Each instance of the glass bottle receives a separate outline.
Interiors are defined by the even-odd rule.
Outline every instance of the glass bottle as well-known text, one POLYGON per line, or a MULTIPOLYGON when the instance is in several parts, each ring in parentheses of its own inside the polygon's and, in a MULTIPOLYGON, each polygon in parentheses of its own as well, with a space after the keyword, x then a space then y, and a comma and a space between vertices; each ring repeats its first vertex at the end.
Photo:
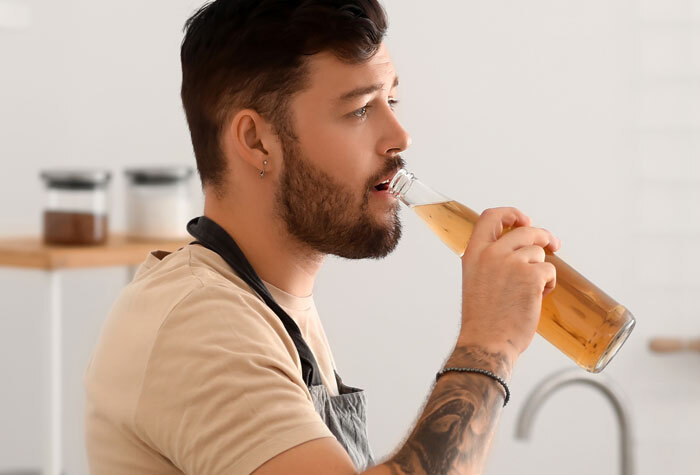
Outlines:
MULTIPOLYGON (((629 311, 547 249, 545 260, 555 266, 557 274, 556 288, 544 298, 537 332, 583 368, 592 373, 597 373, 603 370, 629 336, 635 325, 635 319, 629 311)), ((455 254, 462 257, 480 214, 459 203, 444 196, 425 185, 412 174, 402 169, 395 175, 389 186, 389 191, 425 221, 431 229, 455 254)))

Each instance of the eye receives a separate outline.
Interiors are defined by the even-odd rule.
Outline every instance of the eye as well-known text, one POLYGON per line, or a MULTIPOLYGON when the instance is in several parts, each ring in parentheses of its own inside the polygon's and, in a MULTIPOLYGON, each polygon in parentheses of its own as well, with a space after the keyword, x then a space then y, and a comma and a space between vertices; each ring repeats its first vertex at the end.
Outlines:
POLYGON ((371 106, 367 105, 357 110, 352 113, 354 117, 356 117, 360 119, 364 119, 366 117, 367 111, 370 107, 371 106))
POLYGON ((389 107, 390 105, 391 110, 395 110, 400 101, 395 99, 389 99, 388 101, 389 107))

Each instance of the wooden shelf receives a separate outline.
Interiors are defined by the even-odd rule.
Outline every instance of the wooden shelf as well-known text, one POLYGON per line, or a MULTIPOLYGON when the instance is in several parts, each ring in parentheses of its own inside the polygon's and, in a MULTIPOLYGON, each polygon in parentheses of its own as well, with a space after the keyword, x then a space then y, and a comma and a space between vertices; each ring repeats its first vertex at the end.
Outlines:
POLYGON ((47 270, 103 267, 118 266, 135 266, 144 261, 149 253, 154 250, 174 251, 186 245, 195 239, 171 241, 139 241, 130 239, 123 235, 116 234, 110 235, 106 244, 91 246, 67 246, 45 245, 40 237, 0 237, 0 267, 15 267, 47 270))

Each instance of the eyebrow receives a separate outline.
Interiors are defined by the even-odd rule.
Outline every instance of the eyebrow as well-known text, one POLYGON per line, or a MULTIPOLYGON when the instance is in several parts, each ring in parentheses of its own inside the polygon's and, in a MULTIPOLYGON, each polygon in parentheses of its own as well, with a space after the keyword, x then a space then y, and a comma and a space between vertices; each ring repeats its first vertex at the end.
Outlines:
MULTIPOLYGON (((379 83, 368 86, 360 87, 347 92, 341 95, 338 102, 346 102, 356 98, 357 97, 367 95, 382 89, 385 84, 379 83)), ((399 85, 399 80, 398 76, 395 76, 392 87, 393 88, 399 85)))

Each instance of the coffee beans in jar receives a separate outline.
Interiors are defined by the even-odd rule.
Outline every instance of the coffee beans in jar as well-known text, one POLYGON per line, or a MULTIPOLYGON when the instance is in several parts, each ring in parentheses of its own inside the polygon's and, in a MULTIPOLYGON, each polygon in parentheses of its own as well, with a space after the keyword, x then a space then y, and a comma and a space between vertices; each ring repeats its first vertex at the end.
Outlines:
POLYGON ((111 176, 110 172, 103 170, 47 170, 40 173, 46 187, 47 201, 43 216, 43 232, 44 242, 48 244, 71 245, 93 245, 105 243, 108 235, 108 186, 111 176))

